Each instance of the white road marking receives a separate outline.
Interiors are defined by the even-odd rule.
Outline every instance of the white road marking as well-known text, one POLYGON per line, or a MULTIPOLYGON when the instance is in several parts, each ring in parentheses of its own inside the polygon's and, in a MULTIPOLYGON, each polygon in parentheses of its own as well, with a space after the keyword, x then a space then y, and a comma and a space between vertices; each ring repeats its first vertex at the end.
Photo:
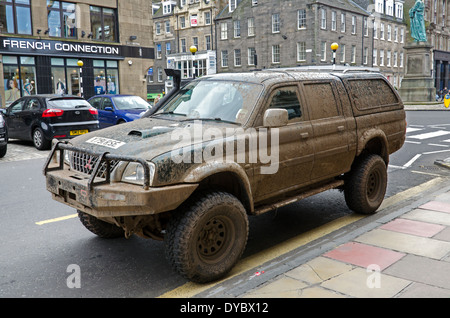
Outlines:
POLYGON ((442 130, 438 130, 440 131, 431 132, 407 137, 410 138, 422 140, 437 137, 450 134, 450 131, 442 130))

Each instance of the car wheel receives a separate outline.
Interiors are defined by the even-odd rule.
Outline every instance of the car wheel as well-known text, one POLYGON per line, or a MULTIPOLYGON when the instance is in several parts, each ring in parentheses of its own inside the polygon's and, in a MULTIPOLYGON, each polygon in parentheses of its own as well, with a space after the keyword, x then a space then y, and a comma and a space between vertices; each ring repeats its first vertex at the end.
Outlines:
POLYGON ((248 221, 246 212, 241 202, 231 194, 222 192, 208 192, 197 195, 175 213, 168 225, 165 236, 166 255, 173 268, 183 276, 193 282, 204 283, 219 279, 231 270, 240 258, 246 246, 248 235, 248 221))
POLYGON ((348 207, 355 212, 363 214, 370 214, 375 213, 384 199, 387 185, 387 169, 384 161, 379 155, 370 155, 357 161, 345 181, 344 195, 348 207))
POLYGON ((2 146, 4 147, 0 147, 0 158, 2 158, 6 155, 7 151, 7 145, 2 146))
POLYGON ((82 224, 91 232, 102 238, 113 238, 124 237, 124 230, 116 225, 100 220, 93 216, 79 210, 77 210, 79 218, 82 224))
POLYGON ((33 143, 36 149, 37 148, 39 150, 45 150, 50 149, 51 141, 47 140, 45 137, 43 132, 41 128, 36 128, 33 132, 33 143))

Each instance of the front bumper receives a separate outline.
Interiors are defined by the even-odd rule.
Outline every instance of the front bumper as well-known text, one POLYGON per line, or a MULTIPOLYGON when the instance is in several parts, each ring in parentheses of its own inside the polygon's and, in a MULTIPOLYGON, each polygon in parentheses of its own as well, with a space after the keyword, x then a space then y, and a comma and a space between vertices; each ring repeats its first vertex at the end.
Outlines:
POLYGON ((55 144, 44 167, 44 174, 46 178, 46 185, 47 189, 55 200, 99 218, 124 216, 147 215, 161 213, 175 209, 193 193, 198 186, 197 184, 187 184, 168 186, 157 188, 149 187, 147 182, 144 186, 135 185, 122 182, 110 182, 109 170, 104 178, 94 177, 102 162, 110 160, 117 160, 143 162, 139 159, 105 154, 101 154, 92 174, 88 175, 69 170, 63 161, 64 156, 63 151, 76 149, 60 142, 55 144), (59 158, 55 157, 59 149, 59 158))

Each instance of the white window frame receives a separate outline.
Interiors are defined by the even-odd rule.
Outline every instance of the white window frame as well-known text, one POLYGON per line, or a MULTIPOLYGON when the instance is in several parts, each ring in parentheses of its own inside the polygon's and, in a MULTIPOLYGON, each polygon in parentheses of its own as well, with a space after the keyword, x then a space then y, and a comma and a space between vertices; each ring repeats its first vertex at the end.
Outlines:
POLYGON ((272 14, 272 33, 280 33, 280 29, 281 23, 280 14, 278 13, 274 13, 276 14, 272 14))

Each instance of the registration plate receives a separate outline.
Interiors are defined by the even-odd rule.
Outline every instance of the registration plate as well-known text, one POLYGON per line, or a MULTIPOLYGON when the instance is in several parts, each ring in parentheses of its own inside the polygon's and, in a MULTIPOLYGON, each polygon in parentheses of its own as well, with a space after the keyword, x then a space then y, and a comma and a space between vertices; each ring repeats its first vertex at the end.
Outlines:
POLYGON ((84 134, 88 133, 88 130, 72 130, 71 132, 70 130, 70 135, 73 136, 81 135, 84 134))

